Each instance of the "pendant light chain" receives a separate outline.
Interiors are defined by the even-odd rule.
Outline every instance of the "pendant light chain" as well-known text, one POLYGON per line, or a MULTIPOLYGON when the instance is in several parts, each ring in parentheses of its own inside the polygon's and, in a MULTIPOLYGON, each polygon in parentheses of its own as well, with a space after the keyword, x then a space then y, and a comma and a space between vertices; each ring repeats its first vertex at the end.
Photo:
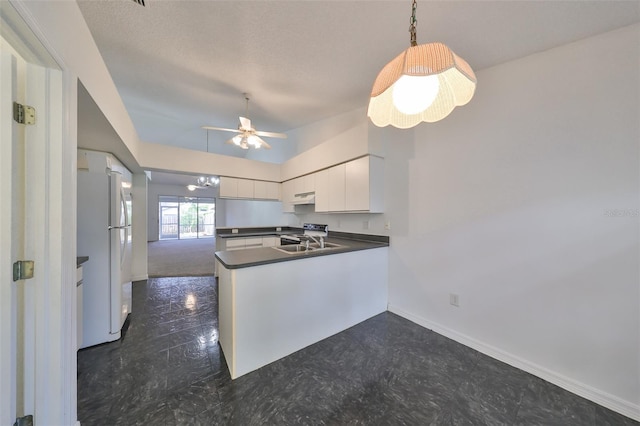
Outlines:
POLYGON ((411 37, 411 46, 417 46, 416 35, 416 25, 417 21, 416 18, 417 0, 413 0, 412 7, 412 14, 410 20, 410 25, 409 30, 411 37))

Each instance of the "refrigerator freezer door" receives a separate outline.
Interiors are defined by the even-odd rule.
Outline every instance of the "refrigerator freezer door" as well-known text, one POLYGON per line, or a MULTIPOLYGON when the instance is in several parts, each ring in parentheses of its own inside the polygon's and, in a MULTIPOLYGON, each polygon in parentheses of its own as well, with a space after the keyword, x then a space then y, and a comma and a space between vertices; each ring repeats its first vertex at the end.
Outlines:
POLYGON ((78 253, 89 256, 91 260, 83 271, 84 276, 83 301, 83 348, 119 339, 122 327, 131 308, 131 246, 129 210, 130 204, 130 174, 121 164, 118 168, 114 162, 111 170, 100 169, 94 172, 78 170, 78 253), (123 179, 129 183, 123 186, 123 179))
POLYGON ((131 311, 131 263, 132 249, 130 215, 131 197, 130 192, 124 188, 122 176, 114 171, 111 175, 111 234, 112 242, 111 246, 112 260, 111 266, 112 270, 111 289, 112 293, 111 304, 111 333, 120 333, 127 316, 131 311))
POLYGON ((125 225, 123 236, 121 271, 122 292, 121 323, 124 323, 128 314, 131 313, 132 307, 131 283, 132 257, 132 234, 131 215, 132 199, 130 191, 123 186, 121 195, 122 201, 122 206, 123 222, 125 225))
POLYGON ((110 241, 110 266, 111 270, 110 285, 110 332, 113 334, 119 334, 122 327, 121 313, 122 309, 122 287, 121 270, 123 247, 123 239, 124 223, 121 222, 122 212, 122 194, 121 189, 122 179, 120 173, 111 173, 110 180, 110 214, 109 225, 110 241))

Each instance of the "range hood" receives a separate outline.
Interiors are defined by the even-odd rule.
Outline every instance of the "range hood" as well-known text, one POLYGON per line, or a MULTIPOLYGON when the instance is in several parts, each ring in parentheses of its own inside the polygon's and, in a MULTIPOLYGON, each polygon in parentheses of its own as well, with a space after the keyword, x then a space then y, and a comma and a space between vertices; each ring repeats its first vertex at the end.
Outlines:
POLYGON ((293 205, 302 205, 315 204, 315 193, 304 193, 300 194, 295 194, 293 199, 292 202, 293 205))

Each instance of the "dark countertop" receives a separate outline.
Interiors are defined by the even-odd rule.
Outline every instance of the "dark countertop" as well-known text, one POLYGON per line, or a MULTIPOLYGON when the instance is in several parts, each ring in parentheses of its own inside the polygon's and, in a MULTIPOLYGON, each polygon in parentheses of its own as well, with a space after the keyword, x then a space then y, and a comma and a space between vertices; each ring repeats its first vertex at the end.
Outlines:
POLYGON ((248 232, 232 234, 219 234, 215 237, 224 239, 233 238, 257 237, 262 236, 272 236, 291 235, 303 233, 299 231, 265 231, 263 232, 248 232))
POLYGON ((81 265, 89 260, 89 257, 87 256, 78 256, 77 259, 77 267, 80 267, 81 265))
POLYGON ((283 226, 281 227, 267 227, 239 228, 223 228, 216 231, 216 238, 243 238, 248 237, 271 236, 276 236, 298 234, 304 233, 302 229, 283 226), (232 229, 237 229, 238 233, 232 233, 232 229), (282 229, 279 231, 275 230, 278 228, 282 229))
POLYGON ((326 242, 342 245, 343 247, 324 250, 320 250, 290 254, 281 252, 272 247, 257 248, 229 251, 218 251, 214 254, 226 269, 237 269, 267 264, 297 260, 311 257, 331 255, 389 246, 388 237, 383 241, 341 238, 331 236, 325 239, 326 242))

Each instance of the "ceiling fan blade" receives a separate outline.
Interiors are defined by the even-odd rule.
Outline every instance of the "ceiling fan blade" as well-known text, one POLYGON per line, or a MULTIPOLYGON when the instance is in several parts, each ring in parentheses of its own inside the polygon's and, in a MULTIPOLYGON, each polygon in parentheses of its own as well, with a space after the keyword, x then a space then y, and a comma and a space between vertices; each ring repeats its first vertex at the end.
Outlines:
POLYGON ((253 137, 259 141, 260 142, 260 146, 257 148, 271 149, 271 146, 265 141, 261 138, 255 135, 253 137))
POLYGON ((287 137, 287 135, 283 133, 270 132, 262 131, 257 131, 256 130, 255 135, 268 137, 281 138, 286 139, 287 137))
POLYGON ((225 128, 209 126, 202 126, 202 129, 211 130, 215 130, 226 131, 230 132, 241 133, 241 130, 235 129, 225 128))
POLYGON ((252 130, 251 124, 251 120, 247 118, 243 117, 239 117, 240 122, 241 126, 240 125, 241 129, 248 130, 252 130))

